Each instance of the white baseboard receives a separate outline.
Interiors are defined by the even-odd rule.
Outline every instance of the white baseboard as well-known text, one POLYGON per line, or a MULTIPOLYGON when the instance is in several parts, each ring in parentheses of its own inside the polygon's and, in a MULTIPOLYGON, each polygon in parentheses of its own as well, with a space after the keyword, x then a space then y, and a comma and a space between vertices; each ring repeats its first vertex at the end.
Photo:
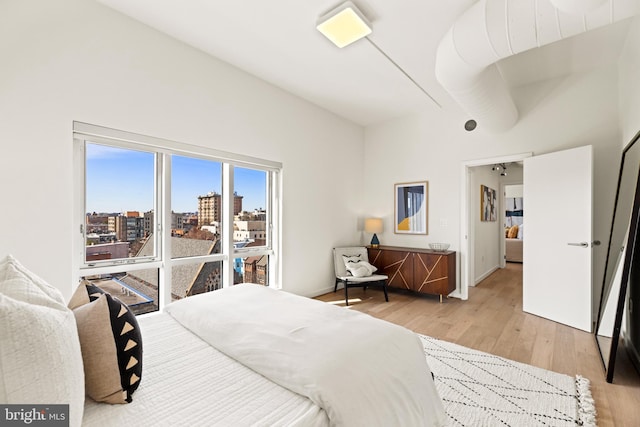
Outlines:
MULTIPOLYGON (((327 293, 333 292, 334 288, 334 286, 330 286, 330 287, 319 289, 308 293, 302 294, 301 295, 309 298, 313 298, 327 293)), ((342 284, 338 284, 338 291, 342 288, 342 284)))
POLYGON ((494 267, 490 269, 475 280, 475 282, 473 286, 475 286, 490 275, 494 272, 499 269, 499 266, 494 266, 494 267))

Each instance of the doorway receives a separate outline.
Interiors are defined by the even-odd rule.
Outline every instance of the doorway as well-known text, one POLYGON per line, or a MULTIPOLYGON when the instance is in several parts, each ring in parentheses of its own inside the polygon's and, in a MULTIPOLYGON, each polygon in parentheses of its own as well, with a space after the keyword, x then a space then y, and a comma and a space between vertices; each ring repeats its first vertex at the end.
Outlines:
MULTIPOLYGON (((461 195, 461 212, 460 273, 460 281, 458 289, 452 295, 464 300, 468 299, 468 286, 475 286, 476 272, 475 262, 476 258, 476 233, 479 204, 478 205, 480 187, 476 188, 476 181, 474 177, 474 171, 491 169, 496 165, 518 163, 532 156, 532 153, 522 153, 520 154, 467 161, 462 164, 461 195)), ((498 209, 500 213, 498 225, 504 222, 503 204, 499 204, 498 209)), ((504 235, 503 227, 497 226, 495 231, 496 241, 501 241, 499 232, 504 235)), ((501 258, 500 265, 504 266, 503 256, 504 252, 504 244, 500 244, 500 250, 501 258)), ((503 187, 497 189, 503 194, 503 187)), ((503 196, 498 199, 503 200, 503 196)))
POLYGON ((523 311, 586 331, 591 331, 592 301, 592 242, 593 146, 583 146, 531 157, 531 154, 525 154, 466 162, 462 164, 460 271, 461 275, 459 294, 451 295, 468 300, 468 288, 475 277, 475 229, 474 214, 477 210, 473 196, 480 190, 473 179, 473 167, 524 161, 523 182, 527 184, 523 196, 527 201, 526 247, 524 253, 528 259, 523 267, 523 311), (572 212, 572 220, 557 228, 558 213, 572 212))
MULTIPOLYGON (((504 255, 502 259, 501 267, 505 267, 507 263, 518 263, 522 264, 524 262, 523 251, 524 223, 524 186, 521 184, 503 184, 503 209, 504 219, 503 223, 504 229, 504 255)), ((520 180, 522 183, 522 166, 517 170, 518 164, 516 163, 514 169, 520 176, 520 180)))

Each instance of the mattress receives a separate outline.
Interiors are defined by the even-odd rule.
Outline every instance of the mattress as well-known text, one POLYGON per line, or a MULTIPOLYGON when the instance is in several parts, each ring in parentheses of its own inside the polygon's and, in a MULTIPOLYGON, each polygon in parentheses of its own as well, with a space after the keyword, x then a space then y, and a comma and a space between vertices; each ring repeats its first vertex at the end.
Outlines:
POLYGON ((84 426, 134 425, 139 426, 281 426, 324 426, 329 424, 326 413, 307 398, 281 387, 218 351, 183 327, 168 314, 155 314, 138 319, 143 337, 143 374, 140 387, 133 395, 133 402, 125 405, 113 405, 95 402, 86 398, 83 421, 84 426))

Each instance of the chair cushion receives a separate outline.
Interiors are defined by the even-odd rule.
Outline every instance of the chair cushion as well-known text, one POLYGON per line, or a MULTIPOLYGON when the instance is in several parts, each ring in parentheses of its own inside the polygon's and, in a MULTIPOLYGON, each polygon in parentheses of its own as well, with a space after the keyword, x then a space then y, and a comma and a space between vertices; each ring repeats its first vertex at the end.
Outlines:
POLYGON ((361 277, 355 277, 350 275, 346 276, 338 277, 341 281, 347 281, 350 283, 361 283, 374 282, 383 281, 388 279, 387 275, 374 274, 369 276, 361 277))
POLYGON ((364 259, 361 254, 360 254, 350 256, 346 255, 342 256, 347 270, 352 276, 357 277, 362 277, 371 276, 378 268, 369 263, 368 260, 364 259))

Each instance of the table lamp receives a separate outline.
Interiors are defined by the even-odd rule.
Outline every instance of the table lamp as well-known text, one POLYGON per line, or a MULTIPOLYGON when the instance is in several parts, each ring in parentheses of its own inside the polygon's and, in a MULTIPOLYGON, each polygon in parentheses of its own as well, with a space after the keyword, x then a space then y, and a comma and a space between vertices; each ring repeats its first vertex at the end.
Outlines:
POLYGON ((371 242, 371 248, 379 248, 379 241, 376 233, 381 233, 383 230, 383 223, 381 218, 365 218, 364 228, 365 232, 370 233, 374 233, 371 242))

